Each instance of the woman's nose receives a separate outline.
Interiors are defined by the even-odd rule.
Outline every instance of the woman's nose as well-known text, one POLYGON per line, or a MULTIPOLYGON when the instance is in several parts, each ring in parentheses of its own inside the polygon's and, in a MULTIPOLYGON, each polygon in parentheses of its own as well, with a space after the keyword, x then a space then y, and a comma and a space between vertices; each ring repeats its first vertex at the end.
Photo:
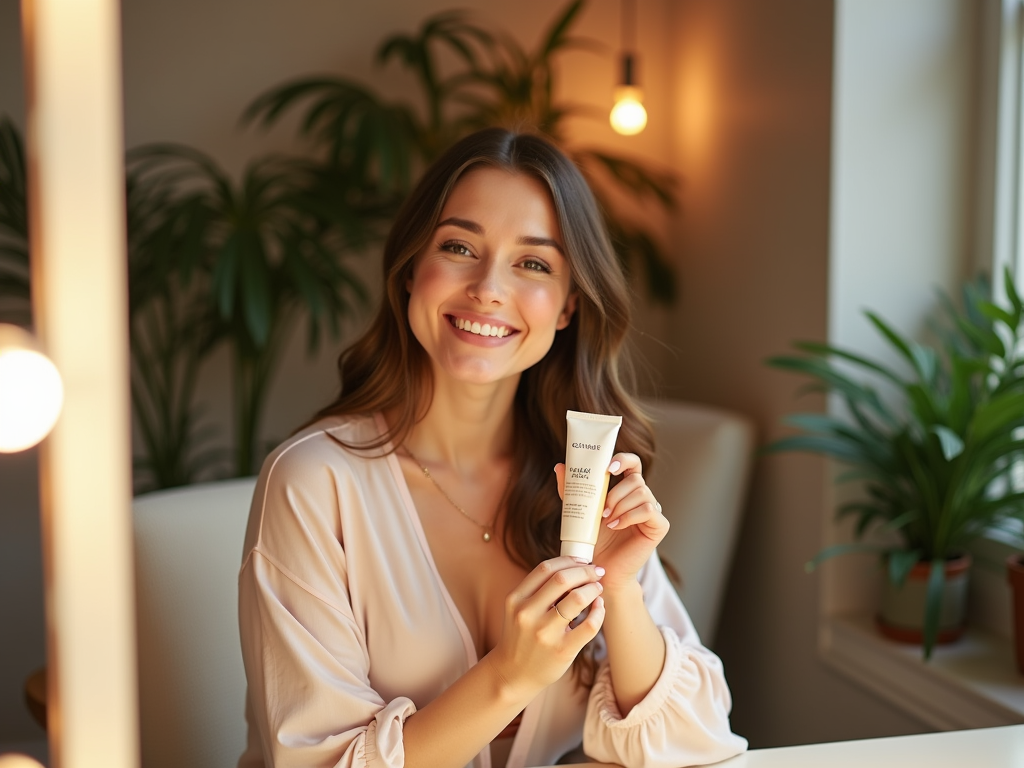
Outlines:
POLYGON ((506 277, 502 271, 499 261, 494 259, 482 259, 478 264, 467 290, 470 297, 486 304, 491 303, 503 303, 507 297, 507 290, 506 277))

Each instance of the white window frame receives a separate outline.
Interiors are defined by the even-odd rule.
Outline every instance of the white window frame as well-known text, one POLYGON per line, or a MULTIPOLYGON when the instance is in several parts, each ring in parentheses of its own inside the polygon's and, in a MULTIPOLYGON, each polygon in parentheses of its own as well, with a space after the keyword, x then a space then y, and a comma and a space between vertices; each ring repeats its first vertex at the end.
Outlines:
MULTIPOLYGON (((996 300, 1003 296, 1004 267, 1011 267, 1018 292, 1024 291, 1024 141, 1024 0, 988 0, 981 39, 981 106, 979 133, 978 245, 982 263, 978 266, 992 275, 996 300), (995 55, 985 57, 986 51, 995 51, 995 55)), ((1012 631, 1009 613, 1009 591, 1004 580, 991 580, 982 574, 972 587, 972 620, 985 629, 1010 640, 1012 631)), ((976 559, 1006 558, 1014 551, 1012 538, 998 531, 992 531, 975 548, 976 559)))
POLYGON ((1021 233, 1024 220, 1024 196, 1021 192, 1021 181, 1024 176, 1024 158, 1022 134, 1024 130, 1024 21, 1024 0, 987 0, 981 40, 980 75, 981 94, 979 134, 978 215, 977 252, 981 262, 979 266, 992 274, 997 296, 1001 295, 1002 272, 1005 266, 1012 267, 1019 290, 1024 287, 1024 256, 1021 233), (986 56, 987 51, 995 51, 996 55, 986 56))

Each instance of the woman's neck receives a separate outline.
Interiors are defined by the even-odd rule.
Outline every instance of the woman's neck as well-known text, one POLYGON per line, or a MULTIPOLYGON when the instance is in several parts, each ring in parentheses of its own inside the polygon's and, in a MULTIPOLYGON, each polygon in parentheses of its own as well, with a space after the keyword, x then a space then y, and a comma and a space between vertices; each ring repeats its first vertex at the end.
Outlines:
POLYGON ((421 460, 428 463, 442 462, 459 474, 473 474, 483 465, 508 457, 511 451, 514 424, 513 411, 517 381, 505 380, 494 385, 482 386, 448 386, 435 384, 432 401, 426 416, 413 427, 405 440, 405 445, 421 460))

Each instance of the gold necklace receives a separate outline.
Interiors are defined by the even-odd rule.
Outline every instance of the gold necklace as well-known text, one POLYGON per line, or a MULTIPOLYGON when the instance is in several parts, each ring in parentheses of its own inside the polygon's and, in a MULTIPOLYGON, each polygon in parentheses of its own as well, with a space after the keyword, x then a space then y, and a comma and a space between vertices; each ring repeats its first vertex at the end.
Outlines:
POLYGON ((509 474, 504 491, 499 501, 498 506, 489 524, 483 524, 478 521, 453 500, 432 475, 427 467, 421 463, 407 446, 403 445, 410 458, 419 466, 423 473, 454 508, 483 531, 482 540, 488 544, 494 536, 494 526, 498 513, 511 485, 511 473, 509 474))

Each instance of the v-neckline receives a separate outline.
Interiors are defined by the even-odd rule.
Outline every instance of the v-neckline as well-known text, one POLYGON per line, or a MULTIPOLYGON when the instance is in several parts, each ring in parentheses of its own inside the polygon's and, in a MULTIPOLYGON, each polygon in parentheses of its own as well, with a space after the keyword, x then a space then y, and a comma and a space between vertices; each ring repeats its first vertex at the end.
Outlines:
MULTIPOLYGON (((393 444, 389 440, 384 447, 385 457, 401 497, 406 514, 419 542, 422 551, 462 639, 468 669, 480 662, 470 631, 447 586, 441 576, 413 500, 393 444)), ((526 706, 519 729, 513 738, 513 744, 508 756, 505 768, 516 768, 525 764, 526 750, 536 725, 537 703, 542 696, 543 692, 526 706)), ((375 416, 376 425, 380 435, 387 434, 388 427, 382 413, 378 412, 375 416)), ((478 754, 482 758, 480 768, 492 768, 489 745, 478 754)))
MULTIPOLYGON (((479 660, 471 634, 463 617, 441 576, 410 492, 409 488, 393 445, 390 441, 385 447, 387 453, 386 457, 401 496, 406 513, 412 525, 435 580, 441 591, 463 641, 468 667, 475 665, 479 660)), ((382 414, 377 413, 378 427, 383 435, 387 429, 382 414)))

